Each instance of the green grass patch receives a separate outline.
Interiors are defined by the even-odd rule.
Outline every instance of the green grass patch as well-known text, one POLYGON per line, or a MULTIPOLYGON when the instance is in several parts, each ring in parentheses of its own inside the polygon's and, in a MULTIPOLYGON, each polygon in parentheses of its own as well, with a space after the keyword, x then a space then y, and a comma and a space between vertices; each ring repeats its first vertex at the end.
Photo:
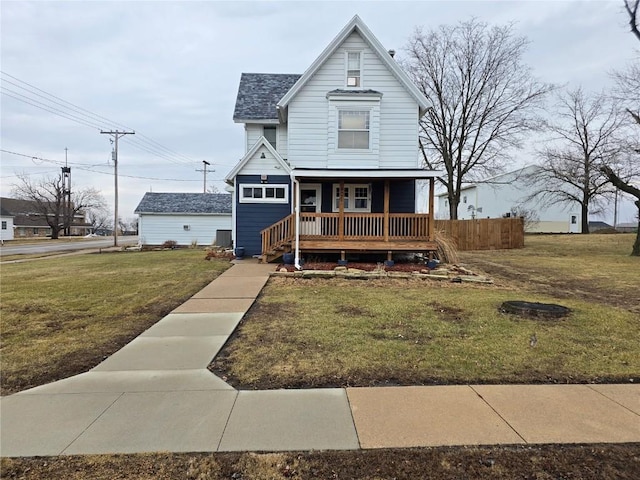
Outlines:
POLYGON ((472 383, 535 383, 626 382, 640 380, 640 308, 638 297, 640 289, 640 259, 628 256, 628 235, 566 235, 527 237, 527 247, 519 250, 464 253, 463 260, 467 265, 497 274, 496 284, 489 286, 429 282, 420 280, 367 280, 277 278, 270 281, 235 336, 211 366, 213 370, 226 377, 235 385, 247 388, 281 388, 285 387, 447 384, 472 383), (508 299, 562 304, 572 310, 571 316, 558 320, 543 320, 500 313, 499 306, 508 299), (538 343, 532 348, 530 341, 534 333, 538 343))
POLYGON ((0 279, 2 308, 2 344, 0 351, 2 358, 2 394, 7 394, 82 372, 94 366, 153 324, 215 278, 230 265, 227 261, 204 261, 204 252, 200 250, 176 250, 153 252, 124 252, 73 256, 23 263, 3 265, 0 279))

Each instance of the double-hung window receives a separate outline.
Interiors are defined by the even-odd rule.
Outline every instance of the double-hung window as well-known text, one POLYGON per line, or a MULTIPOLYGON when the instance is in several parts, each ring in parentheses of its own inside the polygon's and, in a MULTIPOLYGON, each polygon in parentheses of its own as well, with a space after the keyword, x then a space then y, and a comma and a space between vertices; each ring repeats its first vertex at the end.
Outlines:
POLYGON ((350 51, 346 53, 347 59, 346 86, 352 88, 361 88, 361 53, 358 51, 350 51))
MULTIPOLYGON (((349 212, 371 212, 371 189, 369 184, 344 184, 344 211, 349 212)), ((336 212, 340 210, 340 188, 339 184, 334 184, 333 187, 334 192, 333 211, 336 212)))
POLYGON ((338 110, 338 149, 369 149, 370 129, 370 110, 338 110))
POLYGON ((283 184, 242 184, 240 192, 240 203, 288 203, 288 186, 283 184))
POLYGON ((263 129, 263 134, 266 140, 275 148, 277 148, 277 127, 275 126, 264 126, 263 129))

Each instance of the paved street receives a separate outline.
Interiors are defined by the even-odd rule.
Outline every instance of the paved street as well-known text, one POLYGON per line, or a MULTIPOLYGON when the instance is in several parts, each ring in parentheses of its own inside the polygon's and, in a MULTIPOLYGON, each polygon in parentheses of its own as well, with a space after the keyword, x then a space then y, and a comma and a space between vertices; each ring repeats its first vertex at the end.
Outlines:
MULTIPOLYGON (((47 239, 38 240, 34 243, 13 245, 9 242, 4 245, 0 246, 0 256, 12 255, 33 254, 80 250, 87 249, 105 248, 113 246, 113 237, 97 237, 80 240, 65 241, 65 240, 54 241, 47 239)), ((117 245, 122 246, 136 245, 138 242, 138 236, 119 236, 117 245)))

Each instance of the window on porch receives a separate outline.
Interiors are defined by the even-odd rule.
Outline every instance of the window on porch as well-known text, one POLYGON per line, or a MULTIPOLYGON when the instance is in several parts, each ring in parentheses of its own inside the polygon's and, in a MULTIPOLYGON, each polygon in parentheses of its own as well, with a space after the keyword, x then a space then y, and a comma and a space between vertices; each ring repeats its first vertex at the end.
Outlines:
MULTIPOLYGON (((371 212, 371 186, 368 184, 344 184, 344 212, 371 212)), ((333 187, 334 195, 333 208, 333 212, 338 212, 340 209, 340 184, 334 184, 333 187)))

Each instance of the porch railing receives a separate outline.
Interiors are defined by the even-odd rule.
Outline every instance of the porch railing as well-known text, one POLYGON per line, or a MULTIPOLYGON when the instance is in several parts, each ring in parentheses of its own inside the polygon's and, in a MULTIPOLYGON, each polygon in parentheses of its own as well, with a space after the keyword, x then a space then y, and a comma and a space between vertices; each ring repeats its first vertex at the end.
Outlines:
MULTIPOLYGON (((341 217, 340 213, 300 213, 300 240, 332 241, 330 240, 363 241, 431 241, 429 230, 430 214, 403 213, 391 213, 387 215, 380 213, 343 213, 341 217)), ((261 231, 263 253, 271 252, 281 246, 293 241, 295 234, 295 215, 289 216, 261 231)))
POLYGON ((401 213, 390 213, 387 218, 384 213, 344 213, 342 217, 337 213, 300 213, 300 232, 301 238, 312 240, 324 239, 341 240, 429 240, 429 214, 401 213))
POLYGON ((263 254, 271 252, 284 245, 292 241, 295 233, 295 216, 292 214, 261 231, 262 243, 262 250, 263 254))

